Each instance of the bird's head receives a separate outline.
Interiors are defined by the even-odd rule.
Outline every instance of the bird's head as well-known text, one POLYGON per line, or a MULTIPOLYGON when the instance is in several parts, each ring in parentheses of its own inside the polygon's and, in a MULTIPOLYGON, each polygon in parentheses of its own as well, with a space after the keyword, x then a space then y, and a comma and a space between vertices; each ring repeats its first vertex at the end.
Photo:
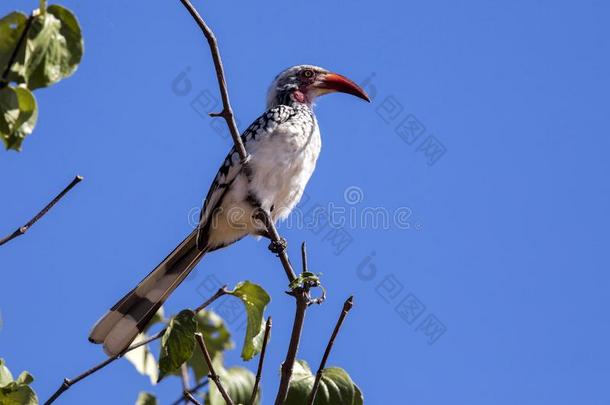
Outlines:
POLYGON ((298 65, 287 69, 280 73, 275 79, 269 89, 267 99, 267 107, 270 108, 279 105, 284 105, 303 104, 311 106, 315 99, 319 96, 333 92, 341 92, 351 94, 370 102, 368 95, 357 85, 352 81, 339 74, 330 72, 320 67, 309 65, 298 65))

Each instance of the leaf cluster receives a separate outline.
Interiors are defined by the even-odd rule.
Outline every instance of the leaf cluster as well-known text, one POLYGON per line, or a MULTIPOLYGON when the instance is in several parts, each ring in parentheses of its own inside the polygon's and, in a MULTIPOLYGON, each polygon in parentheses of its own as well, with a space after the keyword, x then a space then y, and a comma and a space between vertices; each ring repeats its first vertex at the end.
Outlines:
POLYGON ((30 385, 34 379, 27 371, 22 372, 15 380, 12 374, 5 364, 4 359, 0 358, 0 404, 5 405, 38 405, 38 400, 37 396, 30 385))
POLYGON ((0 136, 6 148, 19 151, 25 137, 32 133, 38 118, 38 107, 33 90, 50 86, 71 75, 75 72, 81 60, 84 48, 81 30, 78 21, 71 11, 59 5, 44 6, 44 8, 37 9, 29 16, 19 12, 13 12, 0 19, 0 136))
MULTIPOLYGON (((202 334, 214 368, 219 377, 220 382, 235 404, 248 404, 255 384, 255 375, 248 369, 237 366, 227 367, 224 362, 224 352, 235 347, 226 323, 218 314, 211 310, 202 310, 196 313, 189 309, 183 310, 169 319, 165 319, 162 308, 148 327, 157 324, 163 324, 167 328, 161 340, 159 353, 157 362, 149 346, 145 345, 129 352, 125 356, 135 367, 137 371, 149 377, 153 386, 167 376, 180 376, 182 364, 186 364, 190 373, 198 384, 206 380, 210 372, 201 350, 195 342, 195 333, 202 334)), ((260 286, 249 281, 239 282, 233 290, 228 290, 227 294, 239 299, 244 306, 247 316, 247 325, 241 355, 243 361, 249 361, 261 353, 265 328, 264 313, 270 299, 266 291, 260 286)), ((321 377, 314 405, 363 405, 363 394, 344 369, 331 367, 321 371, 321 377)), ((295 364, 293 373, 290 383, 286 405, 307 405, 314 385, 315 378, 306 362, 299 359, 295 364)), ((225 401, 215 383, 209 383, 205 392, 194 393, 202 398, 205 405, 224 405, 225 401)), ((153 394, 142 391, 135 405, 152 405, 158 403, 153 394)), ((319 285, 319 278, 312 274, 304 274, 294 288, 310 283, 319 285)), ((260 389, 252 405, 261 404, 261 394, 260 389)), ((134 343, 138 343, 148 338, 146 330, 134 343)))

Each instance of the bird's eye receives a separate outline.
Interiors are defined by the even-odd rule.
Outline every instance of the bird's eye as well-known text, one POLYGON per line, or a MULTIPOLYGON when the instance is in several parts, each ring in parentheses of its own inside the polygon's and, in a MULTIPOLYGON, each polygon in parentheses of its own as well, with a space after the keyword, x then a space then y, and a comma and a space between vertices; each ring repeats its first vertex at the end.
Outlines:
POLYGON ((310 78, 314 76, 314 74, 313 70, 309 69, 307 69, 303 71, 302 75, 306 78, 310 78))

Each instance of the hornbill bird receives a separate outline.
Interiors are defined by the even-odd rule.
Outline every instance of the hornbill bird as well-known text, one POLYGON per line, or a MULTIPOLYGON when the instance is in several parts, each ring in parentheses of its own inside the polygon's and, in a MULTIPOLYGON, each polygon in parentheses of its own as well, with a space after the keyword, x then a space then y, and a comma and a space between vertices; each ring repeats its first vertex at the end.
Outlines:
POLYGON ((251 219, 256 210, 265 210, 274 222, 286 218, 302 196, 304 189, 314 170, 321 147, 321 139, 318 125, 313 110, 313 103, 318 96, 333 92, 343 92, 370 101, 363 89, 345 77, 316 66, 298 65, 285 70, 277 76, 269 88, 267 96, 267 110, 240 135, 251 159, 244 165, 234 147, 228 154, 211 185, 203 205, 198 226, 150 273, 139 284, 112 307, 94 326, 88 339, 94 343, 102 343, 105 351, 110 357, 124 352, 144 328, 167 298, 186 277, 206 253, 225 247, 248 235, 266 236, 266 228, 262 222, 251 219))

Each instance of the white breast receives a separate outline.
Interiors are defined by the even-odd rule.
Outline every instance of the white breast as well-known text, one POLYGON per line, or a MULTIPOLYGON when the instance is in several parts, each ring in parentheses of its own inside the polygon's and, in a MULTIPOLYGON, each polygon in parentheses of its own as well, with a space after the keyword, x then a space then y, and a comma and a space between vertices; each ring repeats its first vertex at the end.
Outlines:
POLYGON ((301 110, 291 119, 279 124, 271 122, 272 127, 261 128, 256 139, 247 143, 246 147, 251 157, 249 174, 242 170, 236 177, 223 197, 221 205, 212 218, 209 240, 210 246, 224 246, 233 242, 248 234, 260 235, 262 225, 252 220, 253 198, 264 209, 270 212, 274 221, 286 218, 302 196, 304 189, 314 170, 321 147, 321 140, 318 125, 310 110, 301 110))
POLYGON ((289 122, 280 126, 270 137, 260 142, 252 152, 252 165, 254 174, 250 187, 261 201, 263 208, 269 210, 273 207, 272 216, 273 220, 286 218, 290 212, 300 199, 305 187, 313 172, 321 149, 321 141, 319 128, 314 119, 304 132, 302 125, 294 125, 289 122))

